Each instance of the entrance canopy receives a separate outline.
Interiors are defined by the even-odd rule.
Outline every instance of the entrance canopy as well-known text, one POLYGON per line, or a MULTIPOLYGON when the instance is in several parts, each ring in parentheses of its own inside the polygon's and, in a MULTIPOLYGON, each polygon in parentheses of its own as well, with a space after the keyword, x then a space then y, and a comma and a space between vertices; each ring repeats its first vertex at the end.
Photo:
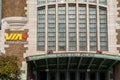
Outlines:
POLYGON ((42 55, 32 56, 26 58, 29 65, 34 68, 40 71, 105 71, 109 70, 116 65, 120 63, 120 56, 113 55, 103 54, 86 53, 85 53, 54 53, 50 54, 46 54, 42 55))

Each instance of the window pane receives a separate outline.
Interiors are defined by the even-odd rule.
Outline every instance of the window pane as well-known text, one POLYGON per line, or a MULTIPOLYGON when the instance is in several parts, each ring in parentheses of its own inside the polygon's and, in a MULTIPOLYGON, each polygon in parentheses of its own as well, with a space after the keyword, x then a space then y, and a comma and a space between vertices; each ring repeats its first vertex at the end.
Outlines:
POLYGON ((97 1, 95 0, 89 0, 87 1, 95 3, 97 1))
POLYGON ((68 26, 69 38, 69 50, 74 51, 76 50, 76 45, 77 47, 76 42, 76 5, 69 5, 68 10, 68 24, 69 28, 68 26))
POLYGON ((56 0, 48 0, 48 3, 52 2, 56 2, 56 0))
MULTIPOLYGON (((99 7, 97 11, 97 5, 91 5, 93 4, 91 3, 96 4, 96 0, 88 0, 91 4, 88 5, 89 6, 87 10, 86 4, 86 0, 78 0, 78 3, 79 2, 85 2, 85 4, 83 4, 79 3, 78 6, 76 6, 76 2, 77 0, 68 0, 70 2, 75 2, 75 3, 71 4, 72 3, 60 4, 59 3, 56 5, 56 4, 51 4, 47 5, 47 4, 43 7, 38 7, 37 16, 38 16, 37 21, 38 26, 37 29, 37 38, 38 36, 37 43, 38 43, 37 46, 39 50, 44 50, 45 44, 45 28, 47 28, 47 37, 46 35, 48 46, 48 50, 53 49, 51 50, 56 50, 56 46, 58 46, 58 50, 61 51, 65 51, 66 49, 66 45, 67 39, 65 38, 68 38, 68 50, 71 51, 76 51, 77 49, 77 36, 76 34, 78 33, 79 43, 78 41, 80 51, 86 51, 87 49, 87 41, 89 40, 89 44, 90 51, 96 51, 98 46, 100 46, 100 49, 104 51, 108 50, 108 40, 107 21, 107 9, 103 7, 99 7), (66 4, 68 4, 67 9, 68 10, 66 13, 66 4), (98 42, 100 38, 100 45, 97 45, 98 42), (58 45, 56 45, 56 38, 58 38, 57 40, 58 45), (78 27, 78 30, 76 30, 76 27, 78 27), (46 14, 46 10, 44 9, 47 9, 47 13, 46 14), (59 36, 56 36, 56 32, 57 34, 59 36), (101 34, 99 35, 99 37, 97 33, 101 34), (56 30, 56 26, 57 28, 57 33, 56 30), (99 22, 97 21, 99 18, 99 22), (68 31, 66 30, 68 27, 68 31), (68 32, 68 34, 65 33, 68 32), (89 36, 87 35, 88 33, 89 35, 89 36), (56 6, 57 6, 57 10, 56 7, 56 6), (78 9, 77 11, 75 10, 78 9), (66 17, 67 14, 67 19, 66 17), (77 31, 78 31, 80 32, 76 32, 77 31), (46 7, 48 8, 44 8, 46 7), (88 16, 87 14, 88 12, 88 16), (89 39, 87 39, 88 37, 89 39), (57 11, 57 14, 56 13, 57 11), (97 16, 98 15, 100 16, 97 16), (57 19, 56 17, 57 16, 57 19), (97 26, 98 25, 100 26, 97 26), (97 30, 98 29, 100 30, 97 30), (87 32, 88 31, 90 32, 87 32), (97 32, 98 31, 100 32, 97 32)), ((106 4, 107 0, 98 0, 98 3, 102 4, 106 4)), ((40 4, 44 3, 43 5, 45 4, 45 0, 38 0, 39 5, 40 4)), ((56 0, 51 0, 47 0, 48 3, 55 2, 56 0)), ((58 1, 63 2, 67 0, 65 0, 57 0, 58 1)))
POLYGON ((99 17, 100 25, 100 49, 106 51, 108 50, 108 41, 107 37, 108 39, 107 30, 107 13, 106 8, 104 8, 100 7, 99 9, 99 13, 100 19, 99 17))
POLYGON ((106 5, 107 4, 107 0, 99 0, 99 3, 102 4, 106 5))
POLYGON ((80 2, 86 2, 86 0, 77 0, 80 2))
POLYGON ((58 8, 58 50, 62 51, 66 50, 66 9, 65 5, 59 5, 58 8))
POLYGON ((37 12, 38 16, 38 22, 37 35, 37 49, 40 50, 45 50, 45 12, 44 14, 45 10, 45 7, 41 7, 43 8, 38 8, 38 14, 37 12))
POLYGON ((37 0, 38 4, 45 4, 45 0, 38 0, 38 2, 37 0))
POLYGON ((96 6, 89 6, 89 28, 90 38, 89 36, 90 40, 90 50, 93 51, 97 50, 97 24, 96 26, 97 22, 97 16, 96 18, 97 13, 96 10, 96 6))
MULTIPOLYGON (((47 20, 48 26, 47 24, 48 31, 47 29, 48 33, 48 38, 47 36, 48 40, 48 45, 47 43, 48 47, 48 50, 55 50, 56 48, 56 20, 55 9, 56 11, 55 6, 48 6, 48 17, 47 15, 48 19, 48 22, 47 20)), ((50 0, 52 1, 54 0, 50 0)))

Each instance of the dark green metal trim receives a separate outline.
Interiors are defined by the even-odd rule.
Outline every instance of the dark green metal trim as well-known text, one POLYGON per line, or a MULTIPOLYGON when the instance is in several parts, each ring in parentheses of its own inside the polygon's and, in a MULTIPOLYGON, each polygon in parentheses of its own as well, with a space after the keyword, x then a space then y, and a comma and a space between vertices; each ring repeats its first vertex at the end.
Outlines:
MULTIPOLYGON (((66 65, 66 63, 58 63, 58 68, 59 68, 59 65, 66 65)), ((49 66, 55 66, 57 63, 55 64, 49 64, 49 66)), ((70 65, 76 65, 78 63, 70 63, 70 65)), ((41 67, 43 66, 47 66, 45 65, 41 65, 41 67)), ((86 65, 87 65, 87 64, 86 63, 86 65)))
POLYGON ((86 72, 86 75, 85 80, 90 80, 89 73, 90 72, 86 72))
POLYGON ((47 72, 47 80, 49 80, 49 72, 47 72))
POLYGON ((69 74, 67 70, 66 75, 66 80, 69 80, 69 74))
POLYGON ((35 61, 33 61, 34 64, 37 69, 37 65, 35 61))
POLYGON ((71 58, 69 57, 68 59, 67 70, 69 70, 70 62, 71 58))
POLYGON ((80 53, 82 54, 75 53, 77 54, 67 54, 69 53, 65 54, 64 53, 60 54, 49 54, 38 56, 32 56, 27 58, 30 58, 26 61, 31 62, 30 65, 31 63, 31 67, 37 67, 38 70, 45 71, 51 70, 60 71, 79 71, 85 69, 83 70, 87 71, 87 69, 97 71, 106 70, 110 69, 114 66, 120 63, 120 60, 118 60, 118 57, 120 57, 120 56, 117 57, 118 56, 113 56, 100 54, 87 54, 89 53, 84 54, 80 53), (44 62, 41 62, 42 61, 44 62))
POLYGON ((46 63, 46 68, 49 69, 48 65, 48 61, 49 60, 45 59, 46 63))
POLYGON ((82 61, 82 56, 79 60, 79 62, 77 68, 79 70, 80 65, 82 61))
POLYGON ((94 60, 94 59, 93 57, 89 64, 88 69, 90 68, 94 60))
POLYGON ((110 80, 110 76, 109 71, 106 71, 105 75, 106 73, 105 80, 110 80))
POLYGON ((110 70, 114 64, 116 64, 118 61, 117 60, 115 61, 109 66, 108 70, 110 70))
POLYGON ((98 68, 98 72, 99 70, 104 62, 105 62, 106 59, 104 59, 100 64, 98 68))
POLYGON ((57 58, 57 71, 59 68, 59 58, 57 58))
POLYGON ((80 80, 79 76, 79 72, 77 70, 76 76, 76 80, 80 80))
MULTIPOLYGON (((68 71, 65 69, 59 69, 58 71, 59 71, 63 72, 61 71, 65 72, 76 71, 77 72, 78 71, 83 72, 87 72, 87 69, 78 69, 80 70, 74 69, 69 69, 68 71)), ((95 69, 91 69, 90 72, 97 72, 99 70, 95 69)), ((106 72, 108 70, 105 69, 103 69, 98 72, 106 72)), ((53 71, 55 72, 58 70, 54 69, 49 69, 49 71, 53 71)), ((44 70, 37 70, 40 71, 46 71, 44 70)))
POLYGON ((96 71, 96 80, 99 80, 99 73, 100 72, 96 71))
POLYGON ((60 80, 60 76, 59 71, 57 71, 56 76, 56 80, 60 80))

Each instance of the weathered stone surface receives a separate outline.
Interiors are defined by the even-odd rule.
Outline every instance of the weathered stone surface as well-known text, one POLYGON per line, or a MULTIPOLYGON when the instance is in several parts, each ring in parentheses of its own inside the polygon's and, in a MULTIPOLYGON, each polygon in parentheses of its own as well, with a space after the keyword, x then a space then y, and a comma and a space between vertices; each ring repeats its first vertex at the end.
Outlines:
POLYGON ((117 44, 120 44, 120 29, 118 29, 116 30, 117 34, 117 44))
POLYGON ((26 0, 2 0, 2 18, 9 17, 17 16, 24 17, 26 16, 25 13, 26 12, 24 8, 26 7, 26 0))
MULTIPOLYGON (((116 0, 118 1, 117 7, 120 7, 120 0, 116 0)), ((118 10, 118 17, 120 17, 120 10, 118 10)))

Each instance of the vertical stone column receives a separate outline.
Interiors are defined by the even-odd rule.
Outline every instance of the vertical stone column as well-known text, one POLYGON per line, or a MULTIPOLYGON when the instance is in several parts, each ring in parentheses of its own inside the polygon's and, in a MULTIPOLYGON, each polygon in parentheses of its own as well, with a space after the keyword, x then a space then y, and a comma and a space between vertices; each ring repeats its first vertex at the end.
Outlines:
POLYGON ((116 27, 116 23, 117 9, 116 0, 107 0, 107 6, 108 4, 107 11, 107 20, 108 32, 108 36, 109 34, 108 39, 108 53, 111 54, 118 54, 118 52, 116 48, 116 40, 117 42, 116 35, 116 30, 115 32, 116 27), (114 7, 114 8, 113 9, 113 7, 114 7), (113 26, 114 26, 114 27, 113 28, 113 26))
MULTIPOLYGON (((29 32, 28 31, 27 27, 25 26, 27 22, 26 12, 25 10, 26 4, 26 0, 8 0, 10 1, 6 0, 2 0, 2 21, 1 36, 1 41, 2 49, 1 47, 2 52, 3 52, 8 55, 12 55, 16 56, 20 59, 19 63, 22 64, 23 58, 23 53, 25 53, 27 49, 28 48, 25 48, 24 44, 14 44, 8 43, 6 44, 5 34, 7 33, 11 34, 9 33, 22 33, 20 34, 25 33, 29 32)), ((22 66, 21 64, 20 67, 22 66)), ((13 42, 15 42, 14 40, 13 42)))
POLYGON ((37 55, 44 54, 44 51, 40 52, 37 52, 37 0, 26 0, 27 8, 27 17, 28 21, 26 25, 26 26, 29 30, 28 35, 29 33, 29 38, 28 39, 29 43, 28 46, 28 50, 27 50, 25 55, 24 56, 26 57, 32 55, 37 55))
MULTIPOLYGON (((23 71, 27 71, 26 68, 23 68, 27 65, 25 62, 25 65, 23 61, 25 61, 24 57, 23 57, 24 55, 23 54, 27 52, 25 51, 29 48, 25 47, 28 45, 24 44, 22 44, 20 43, 24 42, 22 43, 27 42, 27 38, 26 41, 18 40, 14 41, 16 40, 6 40, 5 37, 6 33, 9 34, 7 33, 12 34, 12 33, 15 34, 21 34, 23 35, 24 33, 27 34, 29 30, 28 29, 26 26, 27 22, 26 11, 25 9, 27 5, 26 4, 26 0, 1 0, 2 2, 2 20, 1 35, 1 44, 2 46, 1 51, 5 53, 7 55, 12 55, 18 57, 19 61, 18 60, 18 64, 22 71, 21 78, 22 80, 26 80, 26 74, 27 76, 26 72, 23 71), (11 43, 7 42, 9 41, 13 42, 11 43)), ((14 38, 13 36, 11 39, 14 38)))

